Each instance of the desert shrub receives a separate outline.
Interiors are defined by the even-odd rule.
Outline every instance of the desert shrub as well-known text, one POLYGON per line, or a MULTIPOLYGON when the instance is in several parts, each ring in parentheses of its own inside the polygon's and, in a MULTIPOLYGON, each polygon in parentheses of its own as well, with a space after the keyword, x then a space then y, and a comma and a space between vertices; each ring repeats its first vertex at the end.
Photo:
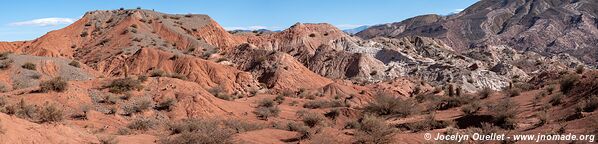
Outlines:
POLYGON ((355 138, 357 143, 374 143, 378 144, 387 143, 392 143, 392 141, 393 137, 396 131, 393 127, 390 126, 381 118, 369 115, 367 115, 361 120, 360 125, 355 134, 355 138))
POLYGON ((549 103, 553 106, 556 106, 562 104, 563 100, 563 94, 559 93, 557 93, 550 97, 549 103))
POLYGON ((62 92, 68 89, 68 84, 66 80, 65 80, 60 77, 57 77, 50 80, 40 82, 40 91, 43 92, 53 91, 58 92, 62 92))
POLYGON ((335 108, 336 109, 332 109, 324 114, 324 116, 333 120, 337 120, 335 119, 341 114, 340 110, 335 108))
POLYGON ((131 129, 125 127, 121 127, 123 128, 120 128, 117 130, 117 134, 120 135, 128 135, 132 133, 131 129))
POLYGON ((568 75, 566 76, 560 80, 560 89, 563 94, 567 94, 573 89, 575 84, 579 81, 579 77, 575 75, 568 75))
POLYGON ((6 84, 2 83, 0 83, 0 93, 6 92, 9 91, 9 90, 6 84))
POLYGON ((513 101, 509 98, 505 98, 496 104, 489 107, 489 111, 492 112, 492 115, 494 119, 494 123, 498 126, 504 129, 515 129, 517 125, 517 123, 515 119, 517 114, 518 114, 518 110, 519 106, 513 101))
POLYGON ((471 103, 466 105, 462 107, 461 106, 461 111, 466 115, 474 115, 480 111, 481 109, 481 104, 480 106, 479 102, 473 102, 471 103))
POLYGON ((436 102, 435 107, 436 109, 440 110, 444 110, 452 108, 461 106, 469 103, 475 100, 473 97, 465 96, 455 96, 453 97, 444 97, 439 100, 441 101, 436 102))
POLYGON ((512 97, 519 96, 521 92, 521 90, 517 88, 510 88, 505 90, 505 94, 509 97, 512 97))
POLYGON ((385 94, 378 94, 374 99, 374 100, 370 102, 364 107, 364 111, 367 113, 375 114, 381 116, 392 116, 405 117, 410 115, 414 113, 413 108, 414 103, 412 101, 399 99, 385 94))
POLYGON ((225 126, 232 129, 236 131, 236 133, 240 133, 244 132, 257 130, 265 128, 266 126, 260 124, 252 123, 249 122, 236 119, 228 119, 223 122, 225 126))
POLYGON ((127 128, 132 129, 139 130, 143 130, 145 131, 151 129, 157 125, 157 122, 156 124, 155 120, 147 118, 139 118, 134 120, 127 125, 127 128))
POLYGON ((80 37, 85 37, 89 35, 90 34, 86 31, 83 31, 80 35, 80 37))
POLYGON ((138 80, 127 77, 128 78, 122 78, 113 80, 111 83, 103 87, 110 89, 109 90, 110 92, 119 94, 130 91, 135 90, 140 90, 144 87, 140 84, 142 83, 138 80))
POLYGON ((284 130, 298 132, 298 139, 305 139, 309 138, 314 134, 309 130, 311 129, 307 126, 301 123, 293 122, 289 122, 285 124, 280 125, 282 124, 275 125, 275 128, 284 130))
POLYGON ((264 120, 268 120, 269 117, 277 117, 279 115, 280 111, 281 110, 277 107, 276 106, 272 107, 259 107, 255 109, 254 114, 255 114, 260 118, 264 120))
POLYGON ((550 85, 546 87, 546 92, 548 92, 548 94, 552 94, 555 89, 555 86, 554 85, 550 85))
POLYGON ((11 65, 13 61, 11 60, 3 60, 1 61, 0 62, 0 68, 1 70, 5 70, 11 67, 11 65))
POLYGON ((7 106, 4 108, 3 112, 10 115, 15 115, 20 118, 25 118, 23 119, 30 118, 28 119, 34 118, 37 114, 38 111, 36 107, 32 105, 27 104, 24 100, 25 99, 21 99, 18 103, 7 106))
POLYGON ((150 77, 161 77, 166 75, 166 71, 165 73, 164 71, 159 69, 155 69, 155 70, 150 71, 150 77))
POLYGON ((283 95, 277 95, 274 99, 274 101, 278 103, 278 104, 282 104, 284 102, 285 98, 285 96, 283 95))
POLYGON ((188 78, 184 75, 179 73, 178 73, 172 73, 167 76, 169 77, 178 79, 185 80, 188 78))
POLYGON ((482 89, 478 92, 478 94, 480 98, 480 99, 484 99, 489 97, 493 92, 493 90, 487 87, 486 87, 482 89))
POLYGON ((274 107, 276 105, 274 101, 272 99, 264 98, 257 102, 259 108, 260 107, 274 107))
POLYGON ((450 124, 449 122, 445 121, 441 121, 435 120, 433 114, 432 114, 428 116, 422 121, 420 121, 412 123, 402 124, 398 126, 401 127, 405 128, 414 132, 427 131, 427 130, 440 129, 448 127, 450 124))
POLYGON ((25 63, 22 65, 21 66, 22 68, 30 70, 36 70, 36 65, 32 63, 28 62, 26 63, 25 63))
POLYGON ((355 120, 350 120, 348 121, 344 124, 344 128, 347 129, 355 129, 360 127, 360 125, 359 121, 355 120))
POLYGON ((576 67, 575 71, 577 74, 581 74, 585 71, 585 67, 582 65, 580 65, 576 67))
POLYGON ((63 111, 52 104, 49 104, 45 106, 39 111, 39 118, 40 122, 44 123, 47 122, 58 122, 63 120, 63 111))
POLYGON ((98 135, 98 139, 100 142, 100 144, 118 144, 118 141, 115 136, 110 135, 108 136, 99 137, 98 135))
POLYGON ((137 80, 141 82, 144 82, 148 80, 148 76, 145 75, 141 75, 137 77, 137 80))
POLYGON ((125 113, 125 115, 129 115, 135 113, 141 112, 148 109, 152 107, 152 103, 150 100, 146 99, 139 99, 137 100, 131 104, 123 106, 123 109, 125 113))
POLYGON ((80 68, 81 66, 79 62, 72 60, 74 61, 72 61, 69 63, 67 64, 74 67, 80 68))
POLYGON ((305 103, 304 103, 303 107, 306 108, 314 109, 323 108, 338 107, 342 107, 343 105, 343 103, 341 101, 337 100, 329 100, 331 101, 325 100, 312 100, 314 101, 309 101, 305 103))
POLYGON ((225 90, 222 85, 218 85, 220 86, 211 87, 213 88, 208 89, 208 93, 209 92, 216 97, 221 99, 231 101, 229 100, 234 100, 234 97, 225 92, 225 90))
POLYGON ((427 101, 436 100, 439 98, 437 97, 436 96, 436 95, 428 93, 421 93, 414 96, 414 97, 417 102, 422 103, 427 101))
POLYGON ((161 143, 168 144, 200 144, 231 143, 232 136, 234 133, 234 131, 219 126, 219 122, 212 120, 208 120, 191 119, 173 124, 169 126, 169 130, 174 134, 179 134, 175 135, 161 139, 161 143))
POLYGON ((0 52, 0 60, 4 60, 8 59, 8 55, 9 56, 11 52, 0 52))
POLYGON ((155 107, 156 110, 165 110, 170 111, 172 108, 177 102, 175 99, 169 98, 171 99, 167 99, 157 104, 155 107))
POLYGON ((1 97, 0 98, 0 108, 2 108, 8 105, 8 102, 4 96, 3 96, 1 97))
POLYGON ((116 96, 112 94, 108 94, 104 96, 103 100, 99 101, 102 103, 111 104, 116 104, 118 102, 119 98, 116 96))
POLYGON ((523 90, 527 91, 532 90, 536 87, 535 86, 529 83, 522 82, 518 82, 513 85, 516 89, 523 90))
POLYGON ((579 107, 580 111, 587 112, 592 112, 598 109, 598 96, 595 96, 595 95, 579 103, 579 107))
POLYGON ((308 113, 303 116, 302 117, 302 121, 305 125, 310 127, 314 127, 318 125, 322 124, 325 119, 319 114, 315 113, 308 113))
POLYGON ((545 112, 541 111, 537 113, 536 114, 536 118, 537 116, 539 120, 535 125, 534 123, 534 127, 539 127, 544 125, 548 123, 548 114, 545 112))

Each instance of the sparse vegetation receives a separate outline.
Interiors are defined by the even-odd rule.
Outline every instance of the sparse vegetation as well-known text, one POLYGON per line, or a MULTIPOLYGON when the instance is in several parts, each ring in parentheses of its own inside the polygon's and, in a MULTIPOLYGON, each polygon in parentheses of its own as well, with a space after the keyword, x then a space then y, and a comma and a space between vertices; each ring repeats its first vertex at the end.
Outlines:
POLYGON ((466 115, 474 115, 480 111, 481 109, 481 104, 480 106, 479 102, 473 102, 471 103, 466 105, 462 107, 461 106, 461 111, 466 115))
POLYGON ((441 121, 435 120, 434 115, 435 114, 429 114, 423 121, 413 122, 415 123, 410 123, 399 125, 399 127, 403 127, 414 132, 426 131, 427 130, 439 129, 448 127, 450 124, 450 122, 445 121, 441 121))
POLYGON ((157 125, 157 122, 156 124, 155 120, 147 118, 139 118, 134 120, 127 125, 127 128, 132 129, 139 130, 143 130, 145 131, 151 129, 157 125))
POLYGON ((302 120, 305 125, 310 127, 314 127, 318 125, 323 124, 321 123, 325 120, 320 114, 314 113, 308 113, 303 116, 302 115, 302 120))
POLYGON ((212 120, 189 119, 181 122, 175 123, 170 125, 169 128, 172 134, 177 134, 170 137, 166 137, 161 139, 161 143, 168 144, 202 144, 225 143, 230 143, 234 131, 220 126, 218 121, 212 120))
POLYGON ((269 117, 275 117, 279 115, 280 110, 272 99, 269 99, 265 98, 259 101, 258 102, 258 107, 254 110, 254 114, 255 114, 260 118, 264 120, 268 120, 269 117))
POLYGON ((556 93, 558 94, 555 94, 551 97, 550 98, 549 102, 552 106, 556 106, 562 104, 563 96, 564 95, 560 93, 556 93))
POLYGON ((232 129, 236 131, 236 133, 240 133, 250 131, 262 129, 267 127, 265 126, 260 124, 252 123, 242 120, 234 119, 228 119, 223 122, 225 126, 232 129))
POLYGON ((314 101, 309 101, 304 104, 303 107, 306 108, 314 109, 323 108, 339 107, 343 107, 344 105, 341 101, 337 100, 312 100, 314 101))
POLYGON ((109 135, 111 136, 98 137, 98 139, 100 142, 100 144, 117 144, 118 142, 118 141, 115 136, 109 135))
POLYGON ((165 110, 169 111, 173 109, 172 108, 177 102, 176 100, 171 98, 172 99, 168 99, 161 102, 157 104, 157 107, 156 105, 155 109, 160 110, 165 110))
POLYGON ((372 143, 377 144, 392 143, 392 138, 395 134, 396 130, 385 122, 384 119, 377 117, 369 115, 366 115, 360 122, 356 132, 355 134, 355 138, 358 144, 359 143, 372 143))
POLYGON ((585 70, 585 67, 583 65, 579 65, 575 68, 575 72, 578 74, 583 74, 585 70))
POLYGON ((13 60, 3 60, 1 61, 0 62, 0 68, 1 70, 5 70, 11 67, 13 60))
POLYGON ((482 89, 481 89, 478 94, 480 97, 480 99, 485 99, 489 97, 493 92, 493 90, 487 87, 486 87, 482 89))
POLYGON ((63 111, 55 106, 54 104, 48 104, 42 108, 39 113, 39 118, 40 122, 44 123, 47 122, 58 122, 63 120, 63 111))
POLYGON ((125 115, 130 115, 136 113, 141 112, 148 109, 152 107, 152 103, 150 100, 146 99, 137 99, 136 101, 131 104, 123 106, 123 109, 125 113, 125 115))
POLYGON ((167 74, 162 70, 158 69, 150 71, 150 77, 161 77, 167 74))
POLYGON ((32 63, 28 62, 26 63, 25 63, 22 65, 21 66, 22 68, 30 70, 36 70, 36 65, 32 63))
POLYGON ((392 116, 405 117, 410 115, 414 113, 413 108, 414 103, 412 101, 408 100, 404 100, 397 98, 391 96, 386 94, 378 94, 373 101, 370 102, 363 110, 367 113, 375 114, 381 116, 392 116))
POLYGON ((521 92, 522 91, 518 88, 508 88, 510 89, 506 89, 505 92, 506 96, 511 97, 519 96, 521 92))
POLYGON ((489 107, 489 111, 492 112, 493 118, 494 116, 494 124, 504 129, 515 129, 517 125, 516 118, 517 113, 518 115, 518 110, 519 106, 513 101, 509 98, 505 98, 497 103, 496 105, 493 105, 489 107))
POLYGON ((79 62, 78 61, 74 61, 74 60, 70 62, 69 65, 75 67, 80 68, 81 66, 79 62))
POLYGON ((560 80, 560 89, 563 94, 567 94, 573 89, 575 84, 579 81, 579 77, 576 75, 568 75, 564 77, 560 80))
POLYGON ((130 91, 135 90, 140 90, 144 87, 140 84, 142 83, 138 80, 127 77, 128 78, 122 78, 113 80, 111 83, 105 86, 104 87, 104 88, 108 88, 110 92, 119 94, 130 91))
POLYGON ((40 86, 40 91, 43 92, 53 91, 58 92, 62 92, 67 90, 68 86, 68 82, 60 77, 57 77, 50 80, 44 81, 41 82, 39 86, 40 86))

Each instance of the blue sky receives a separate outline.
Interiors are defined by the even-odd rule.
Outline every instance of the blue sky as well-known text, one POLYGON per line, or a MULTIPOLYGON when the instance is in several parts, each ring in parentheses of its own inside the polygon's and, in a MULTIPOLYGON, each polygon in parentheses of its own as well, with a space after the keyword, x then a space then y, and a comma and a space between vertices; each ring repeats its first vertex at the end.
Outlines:
POLYGON ((323 22, 330 23, 342 29, 346 29, 364 25, 370 25, 401 21, 407 18, 424 14, 448 14, 467 7, 479 0, 52 0, 21 0, 17 1, 5 1, 0 11, 0 41, 32 40, 52 30, 59 29, 66 26, 82 16, 87 11, 117 9, 121 7, 132 9, 138 7, 155 10, 166 13, 178 13, 185 14, 190 13, 205 14, 209 15, 224 27, 228 29, 249 29, 264 28, 277 30, 286 28, 297 22, 310 23, 318 23, 323 22))

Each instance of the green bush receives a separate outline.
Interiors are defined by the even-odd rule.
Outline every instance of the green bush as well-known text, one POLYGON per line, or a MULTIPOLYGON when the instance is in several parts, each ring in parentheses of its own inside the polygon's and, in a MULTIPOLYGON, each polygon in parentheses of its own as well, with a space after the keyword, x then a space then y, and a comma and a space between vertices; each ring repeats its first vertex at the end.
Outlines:
POLYGON ((57 77, 50 80, 40 82, 40 91, 43 92, 53 91, 58 92, 62 92, 68 89, 68 84, 66 80, 65 80, 60 77, 57 77))

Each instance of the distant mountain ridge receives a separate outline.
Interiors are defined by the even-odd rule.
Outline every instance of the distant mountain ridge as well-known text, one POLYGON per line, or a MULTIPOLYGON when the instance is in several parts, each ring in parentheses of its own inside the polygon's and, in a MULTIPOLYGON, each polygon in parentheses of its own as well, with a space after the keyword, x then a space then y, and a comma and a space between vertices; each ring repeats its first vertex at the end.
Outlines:
POLYGON ((355 34, 364 30, 370 27, 369 25, 362 25, 364 26, 355 27, 357 28, 348 29, 344 29, 343 31, 350 34, 355 34))

